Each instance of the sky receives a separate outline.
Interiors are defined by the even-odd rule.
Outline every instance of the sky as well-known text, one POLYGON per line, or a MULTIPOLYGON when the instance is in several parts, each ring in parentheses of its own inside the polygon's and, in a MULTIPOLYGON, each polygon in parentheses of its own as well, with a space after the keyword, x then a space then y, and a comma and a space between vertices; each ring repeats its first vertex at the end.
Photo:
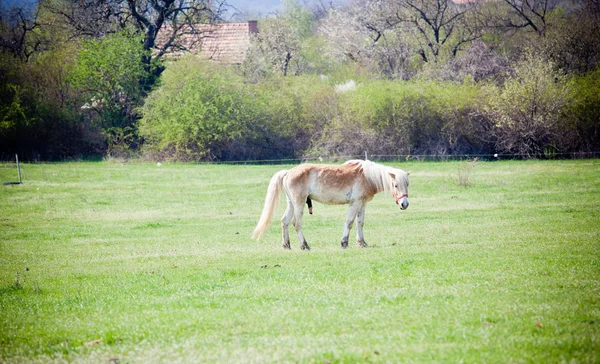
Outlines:
MULTIPOLYGON (((277 11, 281 10, 281 0, 225 0, 226 4, 230 5, 238 9, 241 13, 250 15, 250 17, 254 16, 258 17, 276 13, 277 11)), ((0 4, 8 8, 15 5, 31 4, 35 3, 35 0, 0 0, 0 4)), ((350 0, 296 0, 299 2, 310 6, 314 4, 318 1, 322 1, 323 3, 328 4, 331 2, 334 4, 343 4, 348 2, 350 0)), ((227 13, 230 17, 234 15, 235 10, 232 10, 227 13)))
MULTIPOLYGON (((248 13, 252 15, 261 15, 265 16, 276 12, 281 10, 281 0, 226 0, 226 3, 234 7, 243 13, 248 13)), ((347 3, 348 0, 323 0, 323 3, 327 4, 330 2, 337 4, 347 3)), ((298 2, 306 4, 310 6, 311 5, 317 2, 317 0, 298 0, 298 2)))
POLYGON ((281 0, 226 0, 227 4, 231 5, 239 10, 243 12, 254 12, 266 14, 276 11, 280 8, 281 0))

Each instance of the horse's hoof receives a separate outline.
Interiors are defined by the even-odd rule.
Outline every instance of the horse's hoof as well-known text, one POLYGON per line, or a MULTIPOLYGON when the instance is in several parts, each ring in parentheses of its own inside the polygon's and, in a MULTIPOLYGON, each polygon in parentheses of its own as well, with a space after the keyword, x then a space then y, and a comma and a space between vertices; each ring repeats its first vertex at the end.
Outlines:
POLYGON ((285 243, 282 245, 284 249, 291 250, 291 246, 289 242, 287 243, 285 243))
POLYGON ((341 246, 344 250, 345 249, 348 247, 348 241, 343 241, 341 242, 341 246))
POLYGON ((365 248, 368 247, 367 243, 363 241, 357 241, 357 244, 361 247, 365 248))
POLYGON ((302 245, 301 248, 301 250, 305 250, 310 251, 310 247, 307 245, 302 245))

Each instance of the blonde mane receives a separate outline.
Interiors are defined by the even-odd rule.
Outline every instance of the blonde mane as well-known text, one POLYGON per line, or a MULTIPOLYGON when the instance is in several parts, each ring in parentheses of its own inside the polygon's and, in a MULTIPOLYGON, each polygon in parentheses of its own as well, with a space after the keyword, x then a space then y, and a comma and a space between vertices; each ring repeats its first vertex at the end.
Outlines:
POLYGON ((343 164, 352 164, 356 165, 355 169, 362 169, 363 173, 369 184, 373 187, 379 192, 391 192, 391 187, 389 172, 393 171, 393 169, 377 163, 367 160, 349 160, 343 164))

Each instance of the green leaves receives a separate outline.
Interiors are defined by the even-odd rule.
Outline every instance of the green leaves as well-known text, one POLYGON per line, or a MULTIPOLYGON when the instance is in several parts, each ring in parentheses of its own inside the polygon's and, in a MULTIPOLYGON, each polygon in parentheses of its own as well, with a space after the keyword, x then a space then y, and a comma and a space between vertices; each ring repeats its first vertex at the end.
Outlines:
POLYGON ((560 134, 559 127, 563 110, 568 101, 568 88, 561 74, 555 71, 552 64, 530 53, 514 68, 514 75, 507 79, 503 88, 491 87, 487 99, 486 113, 494 125, 492 131, 496 139, 496 148, 503 152, 520 154, 527 157, 535 157, 541 155, 547 147, 551 147, 556 135, 560 134))
POLYGON ((325 128, 321 137, 314 141, 310 154, 316 157, 323 155, 362 155, 366 150, 371 154, 385 155, 424 154, 445 154, 460 153, 465 150, 480 148, 479 142, 472 137, 478 127, 474 119, 467 116, 478 106, 478 86, 447 82, 419 81, 408 82, 381 80, 371 80, 360 83, 355 91, 343 93, 339 96, 338 113, 325 128))
POLYGON ((214 64, 208 64, 191 55, 175 62, 164 72, 162 86, 151 94, 142 110, 143 117, 138 124, 141 134, 146 140, 146 152, 155 155, 169 154, 167 158, 183 160, 202 160, 220 157, 225 151, 225 146, 247 133, 250 124, 258 118, 252 105, 251 95, 244 89, 241 78, 229 71, 214 64))
POLYGON ((144 81, 150 77, 150 70, 143 64, 143 59, 148 56, 148 52, 143 49, 141 36, 133 36, 125 31, 107 36, 99 40, 91 40, 83 42, 83 47, 79 54, 76 65, 70 75, 70 81, 73 86, 84 93, 87 97, 86 101, 89 108, 97 112, 96 118, 99 125, 104 128, 129 126, 133 123, 131 110, 140 103, 144 92, 144 81))

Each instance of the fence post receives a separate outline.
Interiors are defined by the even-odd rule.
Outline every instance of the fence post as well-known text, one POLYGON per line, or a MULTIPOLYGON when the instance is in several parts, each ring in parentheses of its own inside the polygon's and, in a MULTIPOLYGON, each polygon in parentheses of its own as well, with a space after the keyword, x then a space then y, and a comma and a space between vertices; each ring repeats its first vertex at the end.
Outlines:
POLYGON ((16 161, 18 172, 19 184, 22 184, 22 182, 20 168, 18 157, 18 154, 16 154, 15 157, 16 157, 16 161))

